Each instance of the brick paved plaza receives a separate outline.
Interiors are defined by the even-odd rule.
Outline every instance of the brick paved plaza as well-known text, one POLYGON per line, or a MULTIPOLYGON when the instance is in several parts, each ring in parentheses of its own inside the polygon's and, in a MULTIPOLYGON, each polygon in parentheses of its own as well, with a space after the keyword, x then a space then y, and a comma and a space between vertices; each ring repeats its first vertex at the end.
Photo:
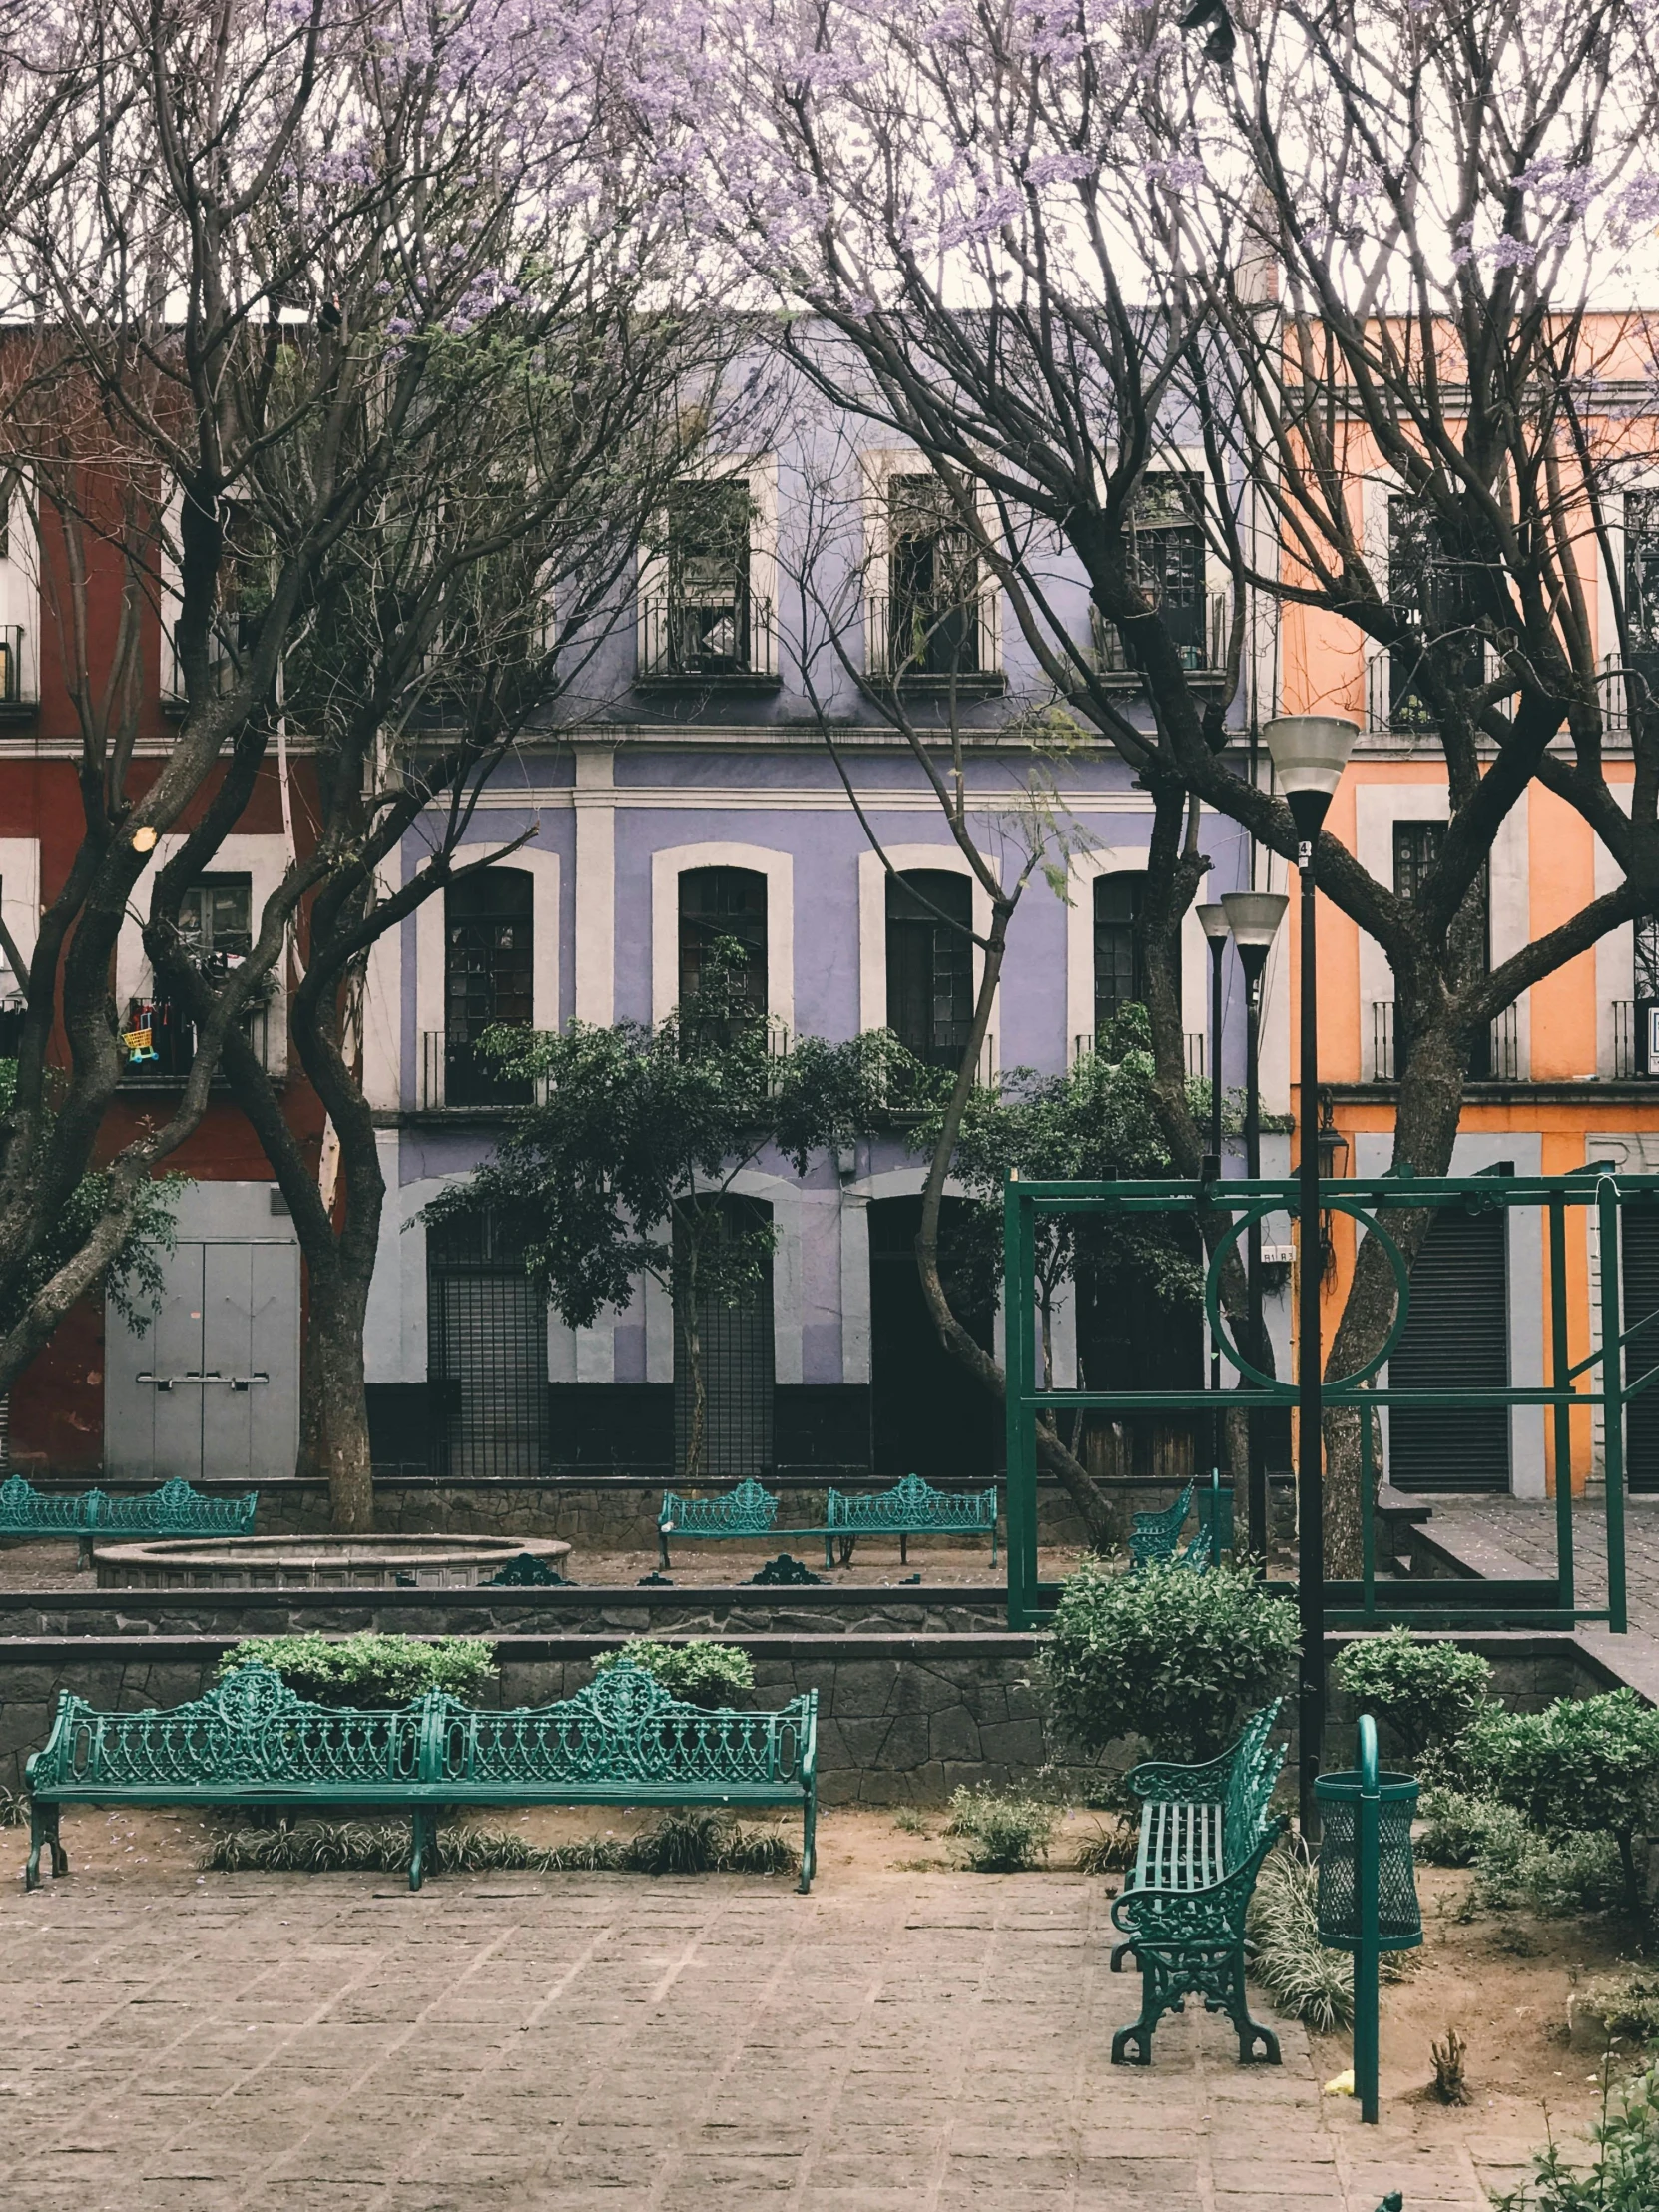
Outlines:
POLYGON ((75 1875, 28 1898, 17 1883, 22 1837, 0 1835, 0 2202, 37 2212, 223 2212, 254 2204, 280 2212, 743 2212, 762 2205, 812 2212, 1373 2212, 1386 2187, 1404 2187, 1406 2206, 1484 2206, 1483 2184, 1508 2185, 1537 2115, 1485 2142, 1482 2117, 1393 2102, 1380 2130, 1362 2130, 1351 2102, 1320 2097, 1308 2038, 1283 2022, 1284 2069, 1238 2070, 1225 2021, 1166 2021, 1150 2072, 1109 2066, 1110 2033, 1135 2011, 1137 1979, 1107 1973, 1108 1898, 1102 1882, 1060 1872, 1007 1878, 858 1867, 836 1845, 863 1816, 831 1816, 819 1888, 803 1900, 784 1881, 561 1876, 447 1876, 412 1898, 393 1876, 198 1876, 194 1824, 118 1823, 96 1813, 65 1822, 75 1875))

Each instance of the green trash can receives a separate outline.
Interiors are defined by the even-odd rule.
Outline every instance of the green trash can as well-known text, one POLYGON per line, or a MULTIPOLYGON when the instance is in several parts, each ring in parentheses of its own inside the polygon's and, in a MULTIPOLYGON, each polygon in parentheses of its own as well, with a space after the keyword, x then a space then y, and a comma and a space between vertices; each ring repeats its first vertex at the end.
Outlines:
POLYGON ((1378 1962, 1380 1953, 1419 1946, 1422 1931, 1410 1834, 1420 1788, 1415 1777, 1379 1771, 1376 1720, 1365 1714, 1359 1721, 1359 1757, 1356 1769, 1319 1776, 1315 1784, 1322 1824, 1317 1907, 1320 1941, 1355 1955, 1354 2073, 1364 2121, 1375 2123, 1378 2117, 1378 1962))

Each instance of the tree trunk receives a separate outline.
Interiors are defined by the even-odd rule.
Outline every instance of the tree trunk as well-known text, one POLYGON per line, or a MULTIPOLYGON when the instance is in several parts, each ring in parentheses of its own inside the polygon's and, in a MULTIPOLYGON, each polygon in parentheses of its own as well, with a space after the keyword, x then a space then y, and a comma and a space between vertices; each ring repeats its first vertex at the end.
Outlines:
MULTIPOLYGON (((1406 1017, 1410 1045, 1396 1110, 1392 1170, 1423 1175, 1443 1175, 1448 1169, 1459 1120, 1464 1076, 1463 1048, 1443 1017, 1437 1025, 1419 1028, 1406 1017)), ((1362 1515, 1373 1503, 1361 1497, 1361 1409, 1345 1407, 1326 1412, 1324 1427, 1326 1572, 1332 1578, 1355 1579, 1362 1568, 1362 1515)), ((1354 1277, 1324 1368, 1328 1379, 1352 1375, 1374 1357, 1386 1339, 1396 1309, 1394 1274, 1380 1240, 1368 1236, 1361 1241, 1354 1277)), ((1387 1213, 1386 1228, 1410 1268, 1430 1227, 1431 1214, 1427 1209, 1387 1213)), ((1311 1141, 1314 1119, 1313 1102, 1301 1101, 1304 1143, 1311 1141)), ((1373 1481, 1382 1466, 1381 1452, 1373 1450, 1373 1481)))
POLYGON ((335 1534, 351 1535, 371 1532, 374 1522, 372 1464, 364 1382, 363 1329, 369 1280, 351 1268, 326 1264, 307 1268, 309 1295, 305 1396, 313 1463, 329 1484, 330 1526, 335 1534))

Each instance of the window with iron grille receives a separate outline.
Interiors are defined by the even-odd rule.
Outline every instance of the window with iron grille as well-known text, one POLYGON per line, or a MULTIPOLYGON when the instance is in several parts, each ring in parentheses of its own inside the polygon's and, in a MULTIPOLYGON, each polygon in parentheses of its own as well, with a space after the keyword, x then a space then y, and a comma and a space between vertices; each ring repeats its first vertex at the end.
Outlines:
POLYGON ((428 1373, 433 1402, 433 1471, 459 1478, 533 1477, 545 1471, 548 1435, 547 1309, 525 1273, 522 1243, 510 1225, 488 1211, 432 1225, 428 1233, 428 1373))
POLYGON ((664 665, 668 671, 713 675, 751 672, 751 532, 753 501, 747 480, 687 482, 670 491, 667 503, 668 633, 664 665))
POLYGON ((1170 472, 1153 472, 1144 477, 1131 512, 1131 561, 1139 584, 1157 607, 1166 633, 1186 666, 1202 669, 1207 659, 1206 614, 1206 549, 1202 526, 1203 484, 1199 477, 1170 472))
POLYGON ((1094 922, 1095 1031, 1098 1038, 1130 1003, 1144 1003, 1145 987, 1141 916, 1146 876, 1141 872, 1128 871, 1095 877, 1093 892, 1094 922))
MULTIPOLYGON (((222 979, 246 960, 252 950, 252 876, 244 872, 203 876, 184 893, 179 912, 180 937, 197 965, 212 979, 222 979)), ((185 1000, 160 985, 147 997, 129 1003, 123 1034, 150 1040, 146 1046, 129 1047, 129 1080, 183 1081, 197 1053, 197 1026, 185 1000)), ((249 1018, 250 1035, 258 1048, 264 1001, 249 1018)))
MULTIPOLYGON (((771 1473, 774 1462, 775 1358, 772 1269, 769 1257, 751 1294, 736 1303, 706 1296, 698 1301, 696 1318, 704 1398, 702 1473, 711 1476, 759 1477, 771 1473)), ((677 1471, 685 1474, 694 1421, 695 1386, 683 1314, 675 1312, 675 1450, 677 1471)), ((730 1195, 708 1203, 718 1211, 728 1233, 743 1234, 770 1224, 773 1209, 763 1201, 730 1195)))
POLYGON ((491 867, 453 883, 445 890, 445 1101, 452 1106, 527 1103, 532 1093, 528 1081, 507 1079, 477 1051, 479 1037, 494 1024, 530 1027, 533 1017, 534 918, 532 877, 528 871, 491 867))
POLYGON ((955 1069, 968 1042, 973 1019, 972 888, 969 877, 945 870, 913 870, 886 881, 887 1026, 914 1055, 930 1066, 955 1069))
POLYGON ((768 879, 762 872, 734 867, 712 867, 682 871, 679 880, 679 996, 682 1004, 698 995, 705 985, 709 955, 717 943, 735 944, 742 948, 741 999, 760 1018, 768 1008, 768 879))
POLYGON ((978 674, 980 670, 979 569, 974 539, 961 522, 946 486, 933 474, 893 474, 888 480, 889 653, 892 674, 939 676, 978 674))
MULTIPOLYGON (((1410 903, 1419 897, 1423 881, 1442 851, 1447 824, 1437 821, 1396 821, 1393 826, 1393 884, 1396 895, 1410 903)), ((1476 903, 1479 919, 1480 964, 1483 973, 1489 969, 1489 870, 1484 861, 1466 897, 1476 903)), ((1471 1079, 1489 1079, 1493 1069, 1490 1025, 1483 1025, 1471 1039, 1468 1073, 1471 1079)), ((1393 1044, 1395 1074, 1403 1069, 1408 1044, 1396 1010, 1393 1044)))
MULTIPOLYGON (((1453 683, 1472 689, 1483 684, 1485 672, 1484 644, 1477 626, 1480 613, 1473 570, 1445 546, 1436 522, 1404 498, 1389 500, 1389 601, 1413 617, 1425 642, 1440 642, 1438 668, 1453 683)), ((1390 656, 1390 725, 1397 729, 1432 728, 1437 716, 1421 690, 1423 649, 1415 644, 1394 649, 1390 656)))

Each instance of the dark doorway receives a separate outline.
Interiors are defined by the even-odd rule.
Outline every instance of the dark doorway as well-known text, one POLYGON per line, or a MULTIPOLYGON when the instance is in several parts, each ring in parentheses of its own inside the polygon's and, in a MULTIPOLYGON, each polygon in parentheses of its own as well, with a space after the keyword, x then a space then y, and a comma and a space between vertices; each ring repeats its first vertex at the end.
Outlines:
MULTIPOLYGON (((1659 1312, 1659 1210, 1628 1205, 1621 1210, 1622 1291, 1624 1327, 1632 1328, 1659 1312)), ((1633 1492, 1659 1493, 1659 1387, 1656 1383, 1630 1402, 1626 1412, 1626 1482, 1633 1492)), ((1634 1382, 1659 1363, 1659 1323, 1658 1319, 1649 1327, 1639 1328, 1626 1347, 1624 1372, 1627 1382, 1634 1382)))
POLYGON ((539 1475, 545 1471, 549 1405, 546 1308, 525 1274, 521 1243, 497 1217, 483 1212, 433 1226, 428 1234, 428 1370, 435 1412, 434 1471, 463 1479, 539 1475))
MULTIPOLYGON (((704 1296, 698 1303, 697 1326, 704 1396, 702 1476, 755 1477, 772 1474, 774 1460, 775 1350, 772 1267, 769 1258, 760 1282, 738 1303, 704 1296)), ((694 1411, 694 1385, 682 1316, 675 1315, 675 1461, 677 1473, 686 1474, 694 1411)), ((763 1201, 732 1195, 722 1201, 712 1201, 727 1229, 740 1235, 767 1226, 772 1209, 763 1201)))
MULTIPOLYGON (((1390 1388, 1450 1389, 1507 1387, 1509 1382, 1505 1212, 1497 1208, 1485 1214, 1438 1211, 1411 1271, 1408 1321, 1386 1371, 1390 1388)), ((1506 1407, 1414 1410, 1396 1403, 1389 1414, 1389 1476, 1394 1487, 1411 1491, 1507 1491, 1510 1485, 1509 1413, 1506 1407)))
MULTIPOLYGON (((1101 1250, 1084 1249, 1077 1279, 1076 1308, 1081 1379, 1088 1388, 1133 1391, 1190 1391, 1204 1388, 1202 1315, 1197 1305, 1174 1307, 1159 1298, 1155 1280, 1113 1236, 1101 1250)), ((1132 1476, 1185 1482, 1200 1461, 1209 1464, 1209 1418, 1169 1412, 1091 1414, 1086 1424, 1091 1470, 1108 1477, 1132 1476)), ((1171 1222, 1170 1236, 1196 1268, 1202 1252, 1191 1222, 1171 1222)))
MULTIPOLYGON (((921 1199, 917 1196, 874 1201, 869 1208, 873 1461, 875 1473, 891 1481, 912 1470, 930 1481, 987 1481, 1001 1469, 1004 1430, 1000 1408, 940 1344, 922 1296, 913 1246, 920 1225, 921 1199)), ((946 1288, 953 1310, 987 1352, 993 1347, 993 1307, 981 1293, 977 1302, 947 1275, 946 1288)), ((945 1200, 941 1228, 968 1202, 945 1200)))

